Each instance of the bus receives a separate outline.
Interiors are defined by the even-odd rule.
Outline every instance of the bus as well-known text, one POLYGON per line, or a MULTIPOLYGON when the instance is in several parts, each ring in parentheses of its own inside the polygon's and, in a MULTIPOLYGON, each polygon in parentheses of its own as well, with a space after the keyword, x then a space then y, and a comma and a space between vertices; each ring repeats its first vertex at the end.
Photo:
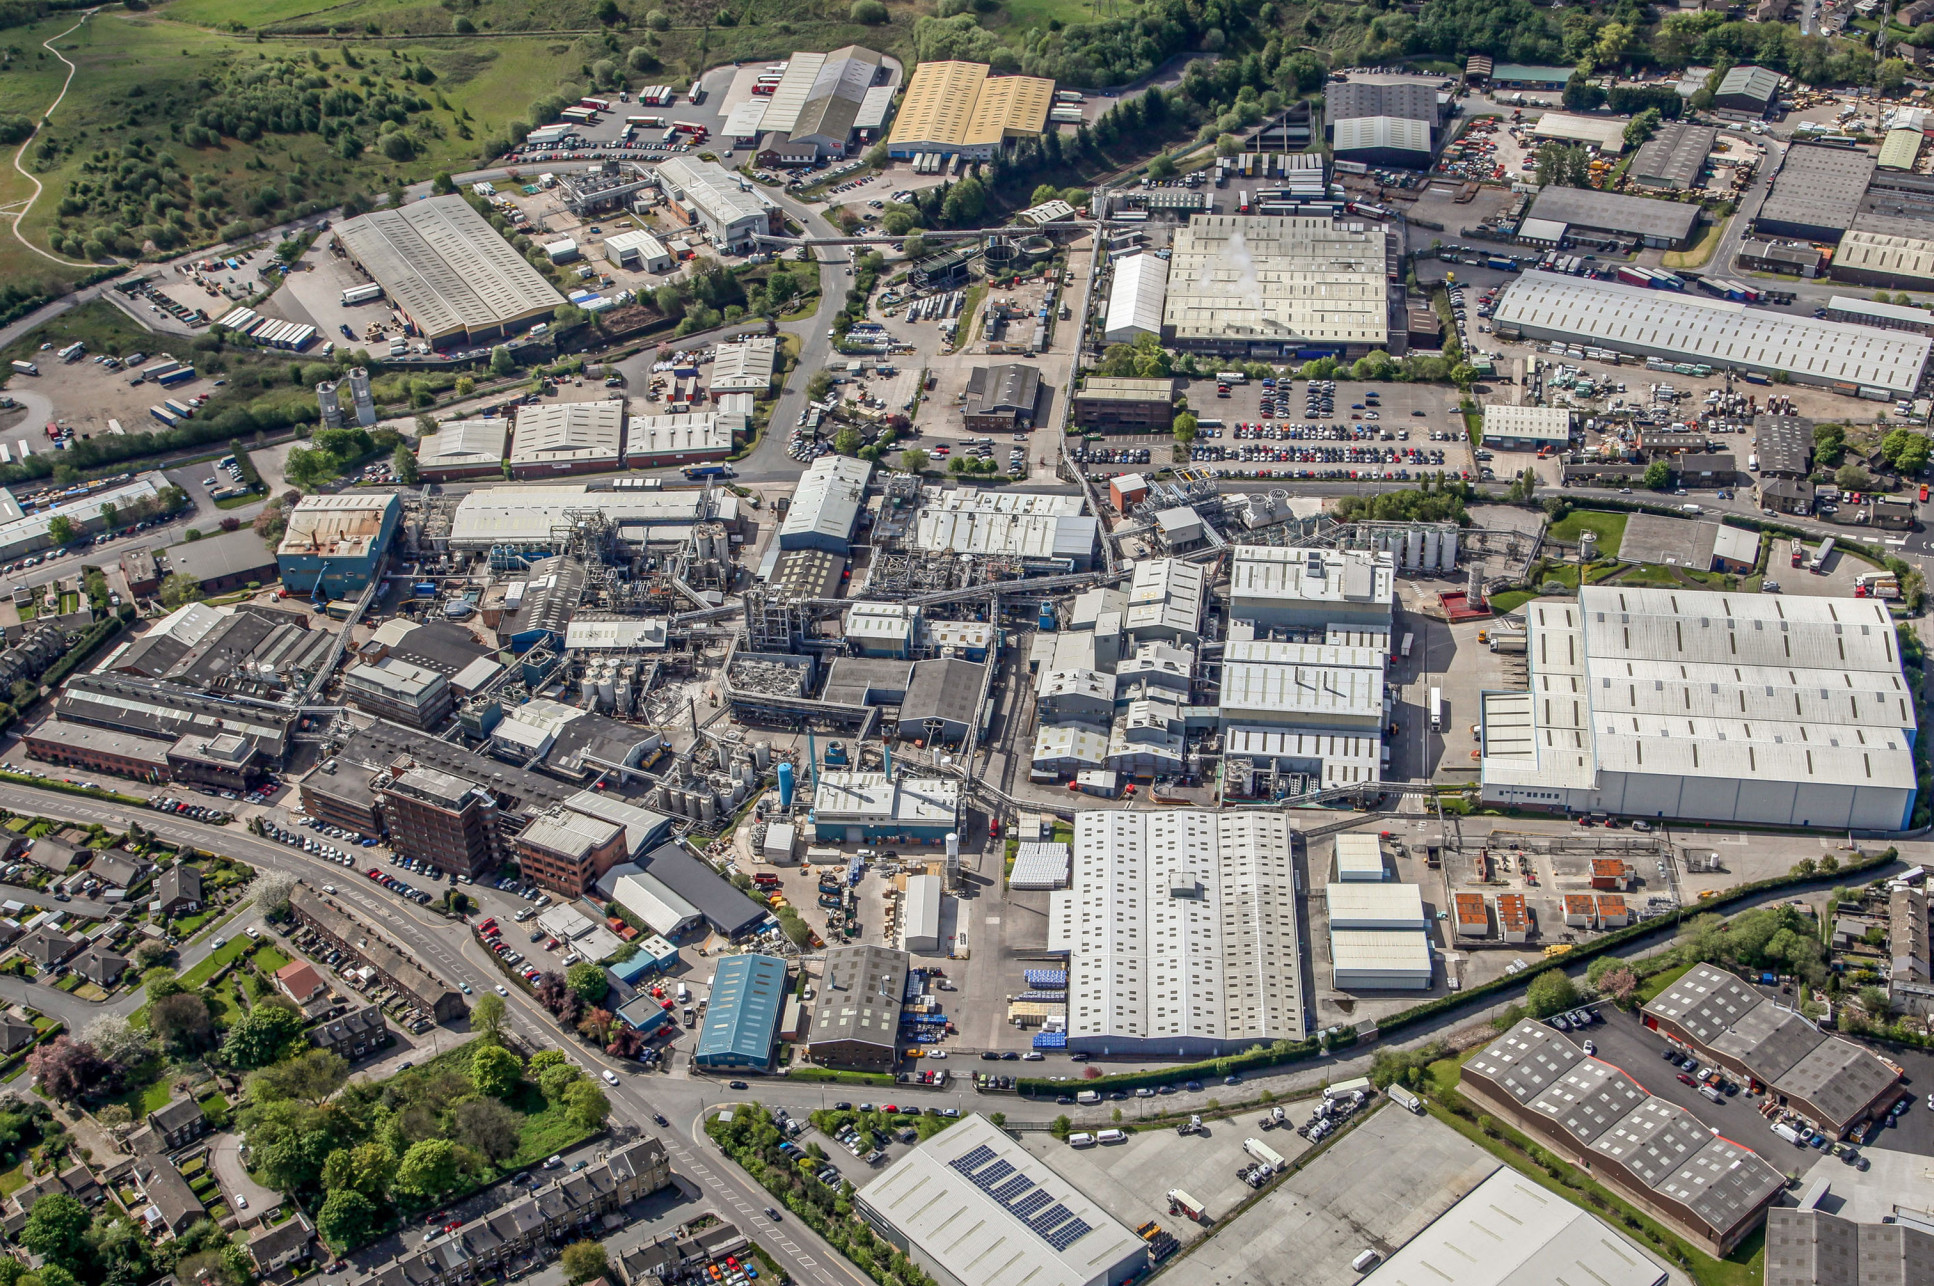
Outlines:
POLYGON ((1238 385, 1246 383, 1247 379, 1246 373, 1238 371, 1225 371, 1217 373, 1215 378, 1219 384, 1238 385))
POLYGON ((1443 708, 1441 688, 1432 687, 1429 692, 1430 729, 1434 732, 1442 732, 1444 727, 1443 718, 1443 708))
POLYGON ((1813 556, 1809 564, 1809 570, 1815 574, 1824 574, 1827 562, 1834 548, 1835 538, 1829 535, 1822 542, 1813 556))

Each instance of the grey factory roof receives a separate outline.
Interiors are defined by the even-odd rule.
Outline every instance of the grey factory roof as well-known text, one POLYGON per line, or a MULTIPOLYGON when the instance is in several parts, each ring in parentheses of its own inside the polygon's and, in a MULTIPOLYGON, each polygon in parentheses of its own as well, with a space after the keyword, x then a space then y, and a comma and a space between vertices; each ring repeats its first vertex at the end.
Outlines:
POLYGON ((1764 1286, 1902 1286, 1934 1280, 1934 1235, 1922 1223, 1861 1223, 1815 1208, 1804 1208, 1797 1209, 1777 1207, 1768 1211, 1765 1244, 1764 1286))
POLYGON ((400 208, 377 210, 338 224, 336 234, 348 252, 431 339, 459 331, 490 329, 551 311, 564 300, 557 290, 472 208, 465 197, 453 194, 412 202, 400 208))
POLYGON ((1521 1103, 1527 1103, 1538 1097, 1584 1057, 1582 1050, 1542 1024, 1524 1022, 1514 1027, 1470 1059, 1467 1066, 1489 1078, 1521 1103))
POLYGON ((1022 363, 1004 363, 986 367, 975 367, 969 374, 965 414, 983 414, 1001 411, 1015 411, 1031 417, 1039 403, 1041 383, 1039 367, 1022 363))
POLYGON ((1382 83, 1348 81, 1329 86, 1325 92, 1325 123, 1333 126, 1342 121, 1355 118, 1393 117, 1412 119, 1434 125, 1440 118, 1439 91, 1435 82, 1413 81, 1382 83))
POLYGON ((434 433, 424 435, 419 442, 417 452, 420 467, 427 470, 466 468, 497 468, 504 457, 510 426, 508 417, 470 418, 443 422, 434 433))
MULTIPOLYGON (((659 185, 677 194, 678 198, 699 209, 705 216, 721 226, 728 226, 742 218, 764 218, 768 206, 757 196, 741 188, 736 176, 716 163, 674 156, 660 163, 657 169, 659 185)), ((772 128, 769 108, 765 128, 772 128)))
POLYGON ((848 46, 826 54, 791 122, 774 120, 775 109, 783 115, 788 104, 779 103, 777 93, 762 125, 767 130, 784 130, 795 139, 817 135, 843 144, 857 125, 868 93, 883 66, 882 54, 856 46, 848 46))
MULTIPOLYGON (((200 583, 247 572, 268 573, 276 567, 276 555, 252 528, 244 528, 168 547, 164 552, 171 572, 190 575, 200 583)), ((260 579, 273 580, 275 576, 264 574, 260 579)))
POLYGON ((1428 155, 1431 151, 1431 126, 1427 121, 1397 116, 1348 117, 1334 124, 1333 150, 1340 153, 1381 149, 1391 149, 1428 155))
POLYGON ((937 658, 916 662, 901 707, 900 720, 905 727, 920 727, 931 717, 969 725, 975 721, 985 669, 985 664, 954 658, 937 658))
POLYGON ((1167 298, 1164 304, 1164 330, 1182 342, 1238 339, 1266 342, 1305 340, 1314 345, 1345 344, 1383 345, 1388 333, 1387 235, 1380 229, 1355 230, 1339 227, 1328 217, 1197 215, 1173 239, 1167 298))
POLYGON ((1681 242, 1689 237, 1701 214, 1699 205, 1561 186, 1549 186, 1540 191, 1531 208, 1531 217, 1578 227, 1681 242))
POLYGON ((296 715, 186 691, 174 684, 129 676, 85 674, 72 677, 63 688, 57 709, 62 718, 174 740, 190 732, 235 732, 250 738, 278 760, 283 754, 296 715))
POLYGON ((1647 1092, 1624 1072, 1592 1057, 1582 1058, 1529 1103, 1530 1107, 1554 1120, 1582 1146, 1589 1146, 1647 1099, 1647 1092))
POLYGON ((905 952, 877 945, 833 946, 826 952, 820 991, 811 1019, 810 1040, 814 1044, 845 1040, 896 1047, 910 959, 905 952))
POLYGON ((1716 88, 1715 96, 1722 99, 1732 96, 1745 96, 1759 103, 1769 104, 1776 99, 1782 78, 1779 73, 1757 65, 1740 65, 1729 69, 1716 88))
POLYGON ((1146 1265, 1146 1251, 1140 1239, 1073 1184, 980 1114, 974 1113, 899 1158, 862 1189, 855 1200, 869 1216, 890 1227, 944 1271, 946 1279, 968 1286, 1079 1286, 1123 1279, 1128 1266, 1146 1265))
POLYGON ((817 539, 845 545, 853 534, 872 469, 871 463, 831 454, 814 461, 801 478, 779 532, 782 548, 817 539))
POLYGON ((1762 474, 1785 474, 1798 477, 1807 475, 1811 469, 1814 421, 1799 416, 1762 414, 1754 417, 1754 449, 1762 474))
POLYGON ((1925 336, 1773 312, 1728 301, 1700 299, 1612 282, 1531 270, 1508 284, 1496 310, 1496 324, 1538 338, 1559 335, 1624 351, 1770 373, 1778 370, 1815 381, 1854 384, 1906 395, 1917 390, 1934 341, 1925 336))
POLYGON ((1640 182, 1651 181, 1682 190, 1695 187, 1716 140, 1717 130, 1712 127, 1677 121, 1664 124, 1654 136, 1639 148, 1630 166, 1630 174, 1640 182))
POLYGON ((716 931, 730 938, 737 938, 751 931, 768 917, 767 909, 749 899, 712 867, 676 843, 666 843, 653 850, 643 861, 644 872, 692 905, 716 931))
POLYGON ((1754 221, 1760 226, 1845 230, 1854 220, 1877 164, 1873 156, 1860 150, 1808 145, 1791 146, 1754 221))

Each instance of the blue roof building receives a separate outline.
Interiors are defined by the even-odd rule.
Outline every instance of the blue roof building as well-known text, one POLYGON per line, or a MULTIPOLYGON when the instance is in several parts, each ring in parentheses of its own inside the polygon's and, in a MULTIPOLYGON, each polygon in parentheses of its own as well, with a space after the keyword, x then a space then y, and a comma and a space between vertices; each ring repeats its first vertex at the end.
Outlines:
POLYGON ((787 966, 783 960, 756 954, 726 956, 719 961, 704 1023, 694 1056, 697 1066, 708 1068, 765 1070, 770 1065, 786 998, 787 966))
POLYGON ((287 529, 275 553, 283 584, 292 592, 328 599, 354 599, 369 585, 400 521, 401 503, 399 496, 350 494, 305 496, 290 513, 287 529))

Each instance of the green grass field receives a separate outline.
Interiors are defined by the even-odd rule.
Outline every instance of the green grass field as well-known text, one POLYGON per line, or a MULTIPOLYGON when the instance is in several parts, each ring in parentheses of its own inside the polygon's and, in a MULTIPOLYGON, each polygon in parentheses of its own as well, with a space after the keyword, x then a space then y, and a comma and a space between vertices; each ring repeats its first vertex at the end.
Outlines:
POLYGON ((1617 553, 1629 515, 1625 513, 1576 509, 1550 527, 1550 534, 1556 539, 1575 543, 1587 529, 1596 533, 1601 554, 1609 556, 1617 553))

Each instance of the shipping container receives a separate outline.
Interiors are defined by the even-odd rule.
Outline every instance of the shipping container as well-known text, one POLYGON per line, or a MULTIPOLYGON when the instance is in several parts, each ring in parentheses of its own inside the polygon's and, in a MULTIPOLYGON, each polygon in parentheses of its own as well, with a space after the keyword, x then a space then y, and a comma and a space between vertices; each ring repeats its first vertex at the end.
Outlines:
POLYGON ((1813 556, 1809 564, 1809 570, 1815 574, 1824 574, 1826 564, 1833 551, 1835 540, 1834 536, 1828 536, 1822 542, 1813 556))
POLYGON ((1243 1145, 1244 1151, 1256 1160, 1279 1170, 1286 1166, 1286 1159, 1277 1151, 1259 1139, 1246 1138, 1243 1145))
POLYGON ((162 405, 179 417, 184 419, 191 418, 194 413, 194 408, 174 399, 165 399, 162 405))
POLYGON ((151 417, 170 428, 176 427, 179 423, 179 417, 164 407, 159 405, 149 407, 149 413, 151 417))
POLYGON ((16 359, 12 361, 11 365, 14 372, 27 375, 38 376, 40 373, 36 364, 30 361, 16 359))
POLYGON ((1323 1092, 1326 1099, 1331 1099, 1358 1092, 1369 1092, 1374 1088, 1368 1078, 1358 1077, 1339 1082, 1325 1087, 1323 1092))
POLYGON ((158 377, 156 382, 165 387, 170 387, 193 379, 197 376, 193 368, 187 367, 181 367, 169 372, 158 377))

